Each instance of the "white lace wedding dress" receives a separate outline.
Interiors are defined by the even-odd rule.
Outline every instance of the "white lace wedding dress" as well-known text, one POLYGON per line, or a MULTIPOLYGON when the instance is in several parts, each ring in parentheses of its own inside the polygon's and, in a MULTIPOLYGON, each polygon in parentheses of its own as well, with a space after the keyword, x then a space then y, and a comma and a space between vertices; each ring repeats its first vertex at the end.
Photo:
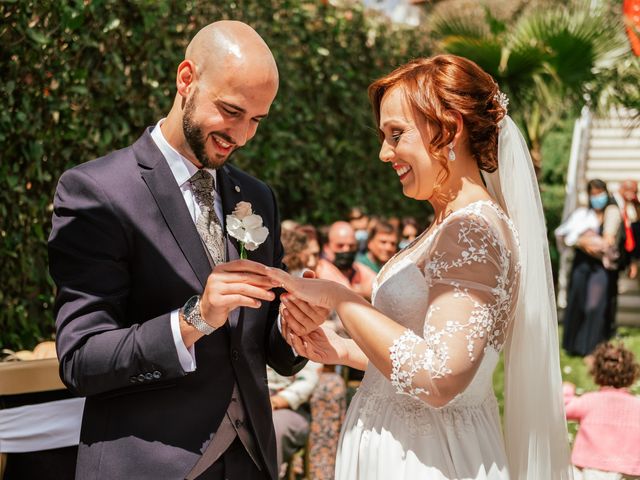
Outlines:
POLYGON ((342 429, 336 468, 336 480, 459 479, 505 479, 509 476, 498 408, 492 385, 492 376, 513 317, 519 282, 518 239, 511 222, 498 205, 488 201, 479 201, 455 212, 434 230, 421 237, 391 260, 380 273, 374 287, 373 302, 375 307, 408 329, 391 346, 392 380, 387 379, 370 363, 360 387, 350 406, 342 429), (463 390, 445 404, 435 407, 427 403, 435 392, 459 391, 462 384, 463 390))

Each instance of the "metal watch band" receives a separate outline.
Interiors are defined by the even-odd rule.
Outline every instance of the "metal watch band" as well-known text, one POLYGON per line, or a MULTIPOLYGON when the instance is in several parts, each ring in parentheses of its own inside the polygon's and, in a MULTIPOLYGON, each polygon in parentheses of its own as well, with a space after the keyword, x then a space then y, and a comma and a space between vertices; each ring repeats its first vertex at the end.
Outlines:
POLYGON ((186 322, 205 335, 209 335, 217 329, 205 322, 200 313, 200 296, 194 296, 189 299, 183 308, 183 315, 186 322))

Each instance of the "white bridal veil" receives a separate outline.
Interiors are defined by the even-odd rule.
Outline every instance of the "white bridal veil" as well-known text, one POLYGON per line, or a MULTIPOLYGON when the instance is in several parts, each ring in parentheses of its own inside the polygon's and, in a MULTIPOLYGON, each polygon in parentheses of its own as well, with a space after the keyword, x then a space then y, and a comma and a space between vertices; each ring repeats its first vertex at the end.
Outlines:
POLYGON ((562 382, 560 369, 557 324, 557 315, 544 216, 536 177, 527 145, 519 129, 510 117, 501 120, 498 147, 498 170, 490 174, 482 172, 489 191, 512 220, 519 235, 520 245, 521 275, 519 298, 511 334, 505 349, 505 441, 511 477, 518 480, 533 479, 563 480, 572 478, 569 456, 568 438, 562 394, 562 382))

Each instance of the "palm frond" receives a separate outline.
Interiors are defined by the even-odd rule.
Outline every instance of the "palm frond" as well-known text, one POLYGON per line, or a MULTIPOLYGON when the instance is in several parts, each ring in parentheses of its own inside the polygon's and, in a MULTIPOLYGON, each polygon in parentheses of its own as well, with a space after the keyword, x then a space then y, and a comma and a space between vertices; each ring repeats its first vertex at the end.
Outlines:
POLYGON ((502 52, 502 46, 496 40, 488 39, 475 39, 459 36, 446 38, 442 43, 443 50, 449 53, 467 58, 473 61, 495 78, 500 78, 500 70, 499 70, 502 52))
POLYGON ((578 89, 593 77, 598 69, 605 68, 620 59, 628 49, 622 22, 617 21, 603 10, 592 9, 589 2, 583 0, 553 9, 535 11, 521 18, 509 39, 509 45, 515 49, 526 48, 534 45, 545 50, 547 55, 546 62, 556 73, 560 80, 570 90, 578 89))
POLYGON ((500 36, 507 31, 507 23, 503 20, 495 16, 489 7, 484 5, 485 20, 493 37, 500 36))
POLYGON ((443 39, 450 37, 462 37, 470 39, 479 39, 486 38, 490 33, 489 29, 484 22, 476 17, 472 17, 466 14, 454 12, 445 16, 441 15, 434 17, 431 31, 434 38, 443 39))

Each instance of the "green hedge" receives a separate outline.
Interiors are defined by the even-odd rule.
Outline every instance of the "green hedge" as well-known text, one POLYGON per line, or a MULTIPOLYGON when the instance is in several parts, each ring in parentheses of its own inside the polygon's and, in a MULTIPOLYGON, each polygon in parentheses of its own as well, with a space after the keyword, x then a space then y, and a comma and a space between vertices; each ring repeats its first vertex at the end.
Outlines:
POLYGON ((378 144, 366 96, 366 86, 376 77, 412 57, 427 53, 419 31, 392 31, 384 22, 367 20, 359 7, 339 11, 317 0, 209 2, 178 0, 104 0, 34 1, 19 0, 0 2, 0 67, 2 71, 0 90, 4 108, 0 109, 0 255, 0 347, 16 349, 30 347, 53 332, 52 310, 53 286, 47 272, 46 240, 50 229, 51 203, 57 179, 64 169, 133 143, 143 130, 169 110, 174 95, 175 70, 191 37, 201 26, 222 18, 243 20, 255 27, 272 47, 280 68, 281 88, 268 120, 263 124, 254 140, 233 161, 272 184, 278 194, 283 216, 321 224, 343 217, 348 207, 358 203, 374 213, 425 216, 425 204, 403 200, 395 174, 377 160, 378 144))

